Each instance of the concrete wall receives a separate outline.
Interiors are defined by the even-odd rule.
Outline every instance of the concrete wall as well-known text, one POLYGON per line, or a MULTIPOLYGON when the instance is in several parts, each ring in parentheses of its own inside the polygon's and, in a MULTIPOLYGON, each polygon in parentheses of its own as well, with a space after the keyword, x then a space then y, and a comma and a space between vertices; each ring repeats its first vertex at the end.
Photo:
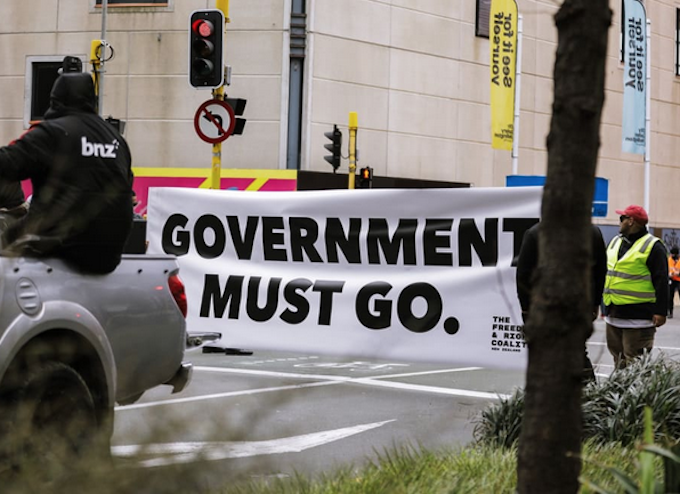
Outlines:
MULTIPOLYGON (((324 159, 325 133, 337 123, 344 132, 346 154, 348 112, 357 111, 359 119, 359 166, 374 166, 375 174, 470 183, 476 186, 503 186, 511 168, 510 152, 491 150, 488 76, 489 40, 475 36, 475 0, 307 0, 307 43, 301 153, 303 170, 331 171, 324 159)), ((187 20, 191 10, 215 6, 210 0, 172 0, 168 9, 109 9, 108 38, 116 50, 116 58, 106 65, 105 113, 128 121, 126 135, 132 148, 136 166, 201 167, 210 165, 211 147, 196 137, 192 118, 200 103, 211 96, 209 91, 197 91, 187 84, 187 20)), ((248 99, 245 135, 228 139, 223 147, 223 166, 238 168, 284 168, 286 151, 290 0, 231 0, 226 49, 229 64, 233 66, 233 82, 228 95, 248 99)), ((0 7, 0 142, 7 142, 22 133, 25 61, 29 55, 88 55, 90 40, 101 35, 101 15, 92 0, 3 0, 0 7)), ((680 79, 675 74, 675 13, 680 4, 669 0, 647 0, 647 11, 652 23, 652 90, 651 215, 654 226, 669 228, 680 227, 680 218, 675 211, 680 172, 676 157, 680 152, 680 79)), ((557 37, 553 16, 558 8, 552 0, 517 0, 524 19, 519 174, 545 174, 547 157, 545 143, 551 116, 553 63, 557 37)), ((621 115, 623 66, 619 61, 620 1, 614 0, 607 67, 607 91, 601 136, 602 140, 598 175, 610 180, 610 214, 602 223, 617 224, 614 208, 643 202, 644 169, 642 156, 621 153, 621 115)), ((346 159, 340 171, 347 171, 346 159)))
MULTIPOLYGON (((135 166, 210 167, 212 148, 197 137, 193 124, 194 113, 200 104, 211 97, 210 90, 197 90, 189 86, 187 79, 188 48, 187 31, 190 12, 197 9, 214 7, 214 3, 203 0, 174 0, 171 9, 109 8, 107 19, 107 39, 115 49, 115 58, 105 65, 104 98, 104 113, 127 121, 126 136, 132 149, 135 166)), ((247 99, 247 132, 226 142, 223 147, 223 166, 242 168, 279 168, 279 156, 283 151, 281 133, 284 28, 286 23, 284 2, 273 0, 231 1, 233 22, 229 24, 226 39, 227 63, 233 66, 232 84, 227 90, 228 95, 247 99)), ((102 22, 101 10, 93 8, 93 1, 73 0, 7 0, 0 3, 0 55, 4 63, 0 65, 0 142, 5 143, 23 132, 25 58, 30 55, 89 55, 90 40, 100 38, 102 22)))
MULTIPOLYGON (((346 125, 348 111, 359 112, 361 160, 381 174, 469 182, 476 186, 502 186, 512 170, 510 152, 491 150, 488 74, 489 40, 475 37, 475 1, 431 0, 348 0, 344 2, 315 0, 310 28, 313 46, 308 117, 309 121, 308 168, 324 169, 323 131, 336 121, 346 125)), ((652 132, 650 208, 653 223, 662 226, 680 225, 675 208, 680 172, 676 157, 680 151, 680 79, 674 74, 677 1, 645 1, 652 24, 652 132)), ((549 130, 553 92, 552 77, 557 36, 553 18, 559 6, 549 0, 517 0, 524 21, 519 162, 518 173, 545 175, 547 162, 546 139, 549 130)), ((610 31, 606 77, 607 92, 601 134, 602 140, 598 176, 610 179, 610 214, 601 222, 615 224, 618 220, 613 209, 644 202, 644 168, 642 156, 621 153, 621 136, 623 63, 619 62, 621 2, 612 1, 613 23, 610 31)))

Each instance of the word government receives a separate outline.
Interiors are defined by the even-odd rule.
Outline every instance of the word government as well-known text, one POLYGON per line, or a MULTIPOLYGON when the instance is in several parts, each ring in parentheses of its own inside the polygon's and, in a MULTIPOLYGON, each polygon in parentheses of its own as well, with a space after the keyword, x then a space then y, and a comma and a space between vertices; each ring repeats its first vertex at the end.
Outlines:
POLYGON ((224 220, 212 214, 203 214, 189 227, 189 218, 178 213, 170 215, 164 224, 161 239, 164 252, 180 256, 188 254, 192 243, 197 254, 204 259, 214 259, 232 249, 237 259, 249 261, 260 246, 256 247, 256 239, 261 240, 261 252, 264 261, 327 263, 339 263, 342 257, 349 264, 363 264, 416 265, 419 252, 424 266, 473 266, 474 254, 482 267, 497 266, 499 255, 499 241, 512 242, 513 255, 512 265, 515 266, 524 233, 537 222, 537 218, 441 219, 400 219, 394 224, 383 218, 347 218, 345 227, 341 218, 326 218, 322 220, 306 217, 250 216, 225 216, 224 220))

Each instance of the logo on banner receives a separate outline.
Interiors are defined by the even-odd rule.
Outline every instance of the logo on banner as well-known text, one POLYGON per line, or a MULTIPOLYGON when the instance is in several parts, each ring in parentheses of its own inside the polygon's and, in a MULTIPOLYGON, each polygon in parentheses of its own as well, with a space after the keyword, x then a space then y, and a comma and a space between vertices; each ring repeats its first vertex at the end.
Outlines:
POLYGON ((526 343, 523 332, 523 326, 519 325, 515 325, 511 323, 511 318, 507 316, 501 316, 495 315, 492 318, 491 333, 491 351, 515 352, 519 352, 526 347, 526 343))
POLYGON ((646 27, 646 14, 643 4, 638 0, 624 0, 624 35, 623 52, 624 60, 623 83, 622 151, 627 153, 644 154, 646 145, 646 68, 647 60, 646 27))
POLYGON ((513 132, 515 93, 515 82, 517 55, 517 24, 518 12, 515 0, 492 0, 491 4, 490 27, 490 74, 491 94, 490 101, 491 105, 492 145, 493 149, 512 150, 514 132, 513 132))

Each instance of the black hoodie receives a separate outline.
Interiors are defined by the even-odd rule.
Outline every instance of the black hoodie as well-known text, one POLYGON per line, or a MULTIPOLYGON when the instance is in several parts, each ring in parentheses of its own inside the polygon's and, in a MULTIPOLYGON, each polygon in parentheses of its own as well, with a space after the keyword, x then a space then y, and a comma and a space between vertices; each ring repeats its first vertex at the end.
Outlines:
POLYGON ((28 215, 4 234, 4 246, 26 235, 37 235, 46 240, 42 245, 42 254, 63 258, 83 271, 94 273, 107 273, 113 271, 120 261, 122 250, 130 230, 132 219, 132 186, 131 155, 126 142, 116 129, 98 116, 95 111, 95 93, 91 76, 85 73, 65 73, 56 80, 50 96, 50 106, 45 115, 45 120, 32 128, 17 140, 0 149, 0 179, 13 180, 32 179, 33 194, 28 215))

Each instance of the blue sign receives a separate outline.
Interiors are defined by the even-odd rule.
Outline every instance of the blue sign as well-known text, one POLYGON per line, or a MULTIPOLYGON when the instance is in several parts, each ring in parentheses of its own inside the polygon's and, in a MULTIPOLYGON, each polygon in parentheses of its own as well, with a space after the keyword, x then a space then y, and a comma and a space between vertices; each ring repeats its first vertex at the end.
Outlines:
MULTIPOLYGON (((603 178, 595 177, 595 190, 593 199, 592 214, 593 217, 607 217, 608 193, 608 180, 603 178)), ((533 186, 542 186, 545 184, 546 176, 524 175, 511 175, 506 177, 506 187, 533 186)))

